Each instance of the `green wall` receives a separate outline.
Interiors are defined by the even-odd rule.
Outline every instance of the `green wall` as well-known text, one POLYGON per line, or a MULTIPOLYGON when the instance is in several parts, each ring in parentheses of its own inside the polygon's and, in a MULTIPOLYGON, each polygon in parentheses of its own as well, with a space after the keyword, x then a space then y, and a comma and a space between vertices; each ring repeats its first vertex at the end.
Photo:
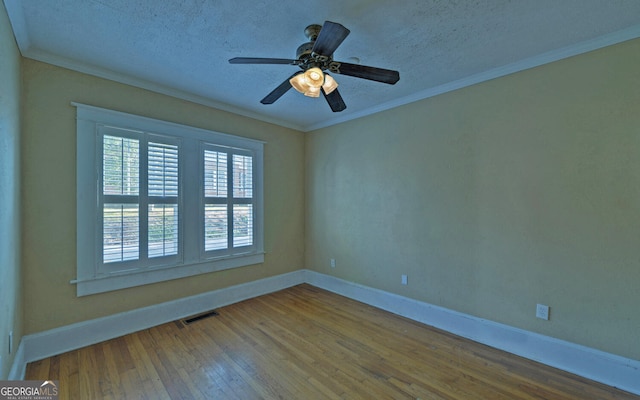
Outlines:
POLYGON ((23 228, 24 322, 25 335, 78 322, 139 308, 304 268, 303 226, 304 222, 304 136, 299 132, 191 103, 167 96, 102 79, 28 59, 23 59, 24 124, 23 129, 23 181, 23 228), (76 275, 76 136, 75 109, 71 101, 265 141, 265 264, 257 265, 78 298, 75 285, 69 283, 76 275))
POLYGON ((20 54, 16 45, 4 4, 0 2, 0 359, 0 380, 7 379, 21 336, 22 317, 20 265, 20 98, 20 54), (8 333, 13 329, 14 339, 11 354, 9 354, 8 333))
POLYGON ((465 313, 639 360, 640 305, 640 72, 640 40, 635 40, 497 79, 311 133, 306 138, 306 266, 314 270, 465 313), (551 306, 551 321, 535 318, 536 302, 551 306), (401 274, 408 274, 408 286, 401 286, 401 274), (336 269, 330 268, 330 258, 336 258, 336 269))

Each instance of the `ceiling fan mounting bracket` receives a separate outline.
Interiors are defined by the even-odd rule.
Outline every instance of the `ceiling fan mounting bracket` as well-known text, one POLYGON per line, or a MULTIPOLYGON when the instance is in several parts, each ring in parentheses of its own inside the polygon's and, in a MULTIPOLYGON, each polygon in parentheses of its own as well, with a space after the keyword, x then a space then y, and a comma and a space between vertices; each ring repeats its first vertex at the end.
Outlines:
POLYGON ((317 38, 322 28, 322 26, 317 24, 312 24, 308 26, 307 26, 304 31, 305 36, 312 42, 314 42, 317 38))

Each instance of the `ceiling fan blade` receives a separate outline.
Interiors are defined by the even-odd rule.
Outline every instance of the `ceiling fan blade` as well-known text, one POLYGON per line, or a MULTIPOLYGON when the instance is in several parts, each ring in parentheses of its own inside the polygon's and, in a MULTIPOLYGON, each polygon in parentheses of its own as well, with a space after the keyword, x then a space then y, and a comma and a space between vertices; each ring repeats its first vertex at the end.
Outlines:
POLYGON ((329 105, 333 112, 338 112, 342 111, 347 108, 346 104, 337 89, 334 89, 331 93, 327 94, 325 92, 322 88, 322 92, 329 105))
POLYGON ((322 56, 330 57, 337 48, 349 34, 350 30, 344 27, 343 25, 329 21, 325 21, 316 40, 312 49, 312 52, 322 56))
POLYGON ((286 59, 276 58, 262 58, 240 57, 236 57, 228 60, 230 64, 273 64, 294 65, 299 65, 299 60, 286 59))
POLYGON ((400 79, 398 71, 354 64, 334 62, 331 66, 331 72, 376 81, 389 84, 395 84, 400 79))
POLYGON ((302 72, 297 72, 287 79, 260 101, 263 104, 272 104, 276 101, 283 95, 292 87, 289 80, 302 72))

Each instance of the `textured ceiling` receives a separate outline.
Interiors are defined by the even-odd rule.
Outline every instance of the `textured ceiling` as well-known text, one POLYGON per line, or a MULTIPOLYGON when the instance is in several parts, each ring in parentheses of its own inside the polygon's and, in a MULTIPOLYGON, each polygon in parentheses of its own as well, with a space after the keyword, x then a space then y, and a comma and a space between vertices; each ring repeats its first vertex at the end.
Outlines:
POLYGON ((369 0, 281 1, 241 0, 4 0, 22 54, 27 57, 168 94, 304 131, 326 126, 527 68, 640 36, 640 1, 636 0, 369 0), (304 28, 311 23, 321 24, 326 20, 338 22, 352 31, 333 56, 338 60, 400 71, 400 81, 394 86, 335 74, 348 109, 333 114, 323 98, 308 98, 291 89, 273 105, 260 105, 261 99, 299 68, 286 65, 229 65, 228 59, 234 57, 295 58, 296 48, 305 41, 304 28))

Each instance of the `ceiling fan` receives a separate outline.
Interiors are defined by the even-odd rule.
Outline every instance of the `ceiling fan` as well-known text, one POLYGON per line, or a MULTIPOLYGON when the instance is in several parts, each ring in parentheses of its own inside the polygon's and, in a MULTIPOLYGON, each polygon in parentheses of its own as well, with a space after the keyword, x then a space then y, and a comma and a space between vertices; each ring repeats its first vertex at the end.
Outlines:
POLYGON ((310 97, 319 97, 321 91, 333 112, 339 112, 346 109, 346 105, 337 89, 338 84, 326 71, 333 73, 371 80, 394 85, 399 79, 399 72, 397 71, 336 61, 333 60, 333 53, 351 31, 338 23, 327 21, 322 26, 315 24, 308 26, 303 33, 310 40, 297 48, 297 59, 236 57, 229 60, 230 64, 278 64, 299 66, 302 70, 295 73, 261 100, 261 104, 272 104, 293 87, 298 91, 310 97))

